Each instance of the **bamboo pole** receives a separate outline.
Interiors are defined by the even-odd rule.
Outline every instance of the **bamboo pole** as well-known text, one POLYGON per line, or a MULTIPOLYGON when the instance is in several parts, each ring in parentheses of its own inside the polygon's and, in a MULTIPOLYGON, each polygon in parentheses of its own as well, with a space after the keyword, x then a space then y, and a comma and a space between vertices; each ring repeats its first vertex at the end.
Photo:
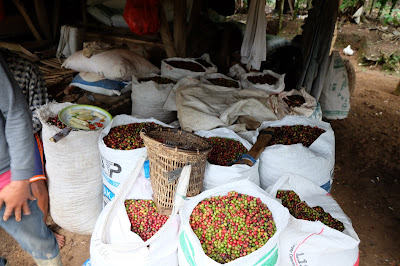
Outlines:
POLYGON ((33 24, 24 7, 20 0, 13 0, 14 5, 15 5, 25 20, 28 26, 36 39, 36 40, 40 41, 43 40, 40 35, 36 28, 33 24))

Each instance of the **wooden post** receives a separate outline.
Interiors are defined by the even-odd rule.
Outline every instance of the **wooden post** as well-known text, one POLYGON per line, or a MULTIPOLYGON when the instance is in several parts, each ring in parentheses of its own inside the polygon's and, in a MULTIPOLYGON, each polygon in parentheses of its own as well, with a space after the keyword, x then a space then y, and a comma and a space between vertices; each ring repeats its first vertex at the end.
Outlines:
POLYGON ((47 40, 51 40, 52 39, 52 35, 51 32, 48 18, 45 5, 43 0, 34 0, 34 2, 36 14, 39 24, 41 30, 47 40))
POLYGON ((197 22, 200 15, 203 3, 203 0, 197 0, 193 2, 190 18, 187 29, 186 34, 186 36, 189 36, 193 27, 197 22))
POLYGON ((280 4, 279 15, 278 24, 277 35, 279 35, 282 28, 283 15, 284 5, 285 1, 283 0, 282 0, 280 4))
POLYGON ((185 57, 186 55, 186 20, 187 16, 186 11, 186 0, 174 0, 174 33, 174 41, 176 52, 179 57, 185 57))
POLYGON ((292 15, 293 17, 294 11, 294 7, 293 9, 294 0, 292 5, 292 0, 287 0, 288 2, 289 8, 292 15))
POLYGON ((86 2, 85 0, 81 0, 81 5, 82 15, 82 19, 83 27, 86 31, 87 25, 87 19, 86 6, 86 2))
POLYGON ((56 38, 57 34, 58 26, 59 22, 60 10, 60 1, 62 0, 56 0, 54 1, 53 12, 53 22, 52 33, 54 38, 56 38))
POLYGON ((296 0, 294 13, 293 15, 293 19, 294 21, 297 17, 299 5, 300 0, 296 0))
POLYGON ((14 5, 15 5, 21 14, 24 18, 28 26, 36 39, 36 40, 41 41, 42 39, 39 33, 36 28, 33 24, 24 7, 20 1, 21 0, 13 0, 14 5))
POLYGON ((159 7, 160 23, 160 32, 161 38, 164 44, 167 57, 176 57, 176 53, 175 48, 169 28, 169 27, 166 15, 163 5, 164 0, 163 2, 162 0, 159 7))

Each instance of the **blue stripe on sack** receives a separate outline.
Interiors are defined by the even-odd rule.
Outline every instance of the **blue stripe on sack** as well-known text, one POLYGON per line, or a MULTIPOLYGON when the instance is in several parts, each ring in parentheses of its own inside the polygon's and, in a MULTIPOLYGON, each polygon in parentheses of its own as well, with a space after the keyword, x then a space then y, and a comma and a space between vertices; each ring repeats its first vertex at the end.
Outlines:
POLYGON ((115 195, 107 186, 103 185, 103 195, 111 201, 115 196, 115 195))
POLYGON ((111 80, 107 79, 103 79, 96 81, 92 81, 94 82, 84 80, 78 73, 71 82, 71 86, 72 85, 76 86, 80 84, 85 85, 91 86, 105 88, 103 89, 116 90, 122 90, 127 84, 123 82, 119 81, 111 80))
POLYGON ((329 193, 330 193, 332 185, 331 186, 331 181, 328 181, 328 182, 321 186, 320 187, 327 191, 329 193))
POLYGON ((278 256, 278 252, 277 243, 274 247, 257 262, 253 265, 268 266, 274 266, 277 262, 278 256))
POLYGON ((118 187, 120 184, 121 183, 111 180, 104 172, 103 170, 102 173, 103 176, 109 184, 115 187, 118 187))
POLYGON ((187 237, 187 236, 183 230, 179 237, 180 245, 183 252, 185 256, 187 262, 192 266, 196 266, 196 264, 194 258, 194 251, 193 247, 187 237), (188 244, 192 252, 192 254, 190 254, 190 249, 189 251, 188 244))

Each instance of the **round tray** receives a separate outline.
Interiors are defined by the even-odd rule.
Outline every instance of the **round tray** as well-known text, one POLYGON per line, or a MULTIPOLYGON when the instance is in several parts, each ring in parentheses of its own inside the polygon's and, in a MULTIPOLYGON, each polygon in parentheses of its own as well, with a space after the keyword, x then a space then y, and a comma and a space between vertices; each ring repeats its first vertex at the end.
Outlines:
POLYGON ((70 121, 71 117, 73 117, 74 116, 69 113, 70 110, 81 109, 85 109, 90 110, 93 112, 97 112, 105 116, 105 117, 104 121, 98 117, 97 118, 96 116, 94 120, 90 120, 87 122, 89 122, 95 126, 95 128, 93 129, 87 129, 89 131, 92 130, 97 130, 102 129, 108 125, 112 119, 112 117, 110 113, 103 109, 102 108, 90 105, 72 105, 62 109, 58 114, 58 116, 61 122, 62 122, 66 125, 71 128, 76 129, 87 130, 85 129, 77 128, 71 125, 70 121), (97 126, 96 123, 101 123, 102 127, 97 126))

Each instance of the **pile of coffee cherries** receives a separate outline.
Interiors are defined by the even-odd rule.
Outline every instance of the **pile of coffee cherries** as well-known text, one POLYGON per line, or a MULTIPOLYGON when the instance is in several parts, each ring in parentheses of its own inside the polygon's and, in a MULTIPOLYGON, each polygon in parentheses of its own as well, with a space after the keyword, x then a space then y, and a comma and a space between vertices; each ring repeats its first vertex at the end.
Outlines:
POLYGON ((294 125, 292 126, 273 127, 274 131, 273 136, 271 140, 267 145, 270 146, 277 144, 289 145, 301 143, 303 146, 308 147, 322 134, 326 131, 319 128, 315 126, 315 127, 299 125, 294 125))
POLYGON ((152 237, 167 221, 169 217, 166 215, 162 215, 158 213, 155 203, 151 200, 136 200, 130 199, 125 201, 125 206, 131 225, 131 231, 135 233, 141 237, 143 241, 146 241, 152 237))
POLYGON ((282 200, 282 204, 288 209, 292 216, 296 218, 311 221, 320 221, 326 225, 330 227, 339 231, 343 231, 344 227, 343 223, 334 218, 328 213, 326 213, 322 207, 318 206, 313 207, 309 207, 306 203, 301 201, 300 198, 294 191, 290 190, 282 191, 284 190, 279 190, 276 197, 282 200))
POLYGON ((49 117, 47 121, 47 123, 48 123, 57 127, 61 129, 65 128, 66 126, 59 118, 57 114, 55 117, 49 117))
POLYGON ((239 158, 239 156, 247 152, 247 150, 240 141, 228 138, 216 137, 210 137, 206 139, 210 142, 211 146, 212 144, 212 149, 209 154, 208 158, 208 162, 216 165, 227 166, 232 163, 239 158))
POLYGON ((153 122, 143 122, 141 123, 135 123, 124 125, 119 126, 111 128, 109 132, 103 139, 106 146, 113 149, 126 150, 131 150, 144 147, 143 139, 139 136, 142 129, 149 129, 156 128, 161 126, 153 122))
POLYGON ((276 227, 271 213, 267 206, 258 198, 232 191, 225 196, 216 196, 202 200, 193 210, 189 222, 191 227, 198 238, 204 251, 207 256, 219 263, 226 263, 247 255, 262 247, 276 232, 276 227))

